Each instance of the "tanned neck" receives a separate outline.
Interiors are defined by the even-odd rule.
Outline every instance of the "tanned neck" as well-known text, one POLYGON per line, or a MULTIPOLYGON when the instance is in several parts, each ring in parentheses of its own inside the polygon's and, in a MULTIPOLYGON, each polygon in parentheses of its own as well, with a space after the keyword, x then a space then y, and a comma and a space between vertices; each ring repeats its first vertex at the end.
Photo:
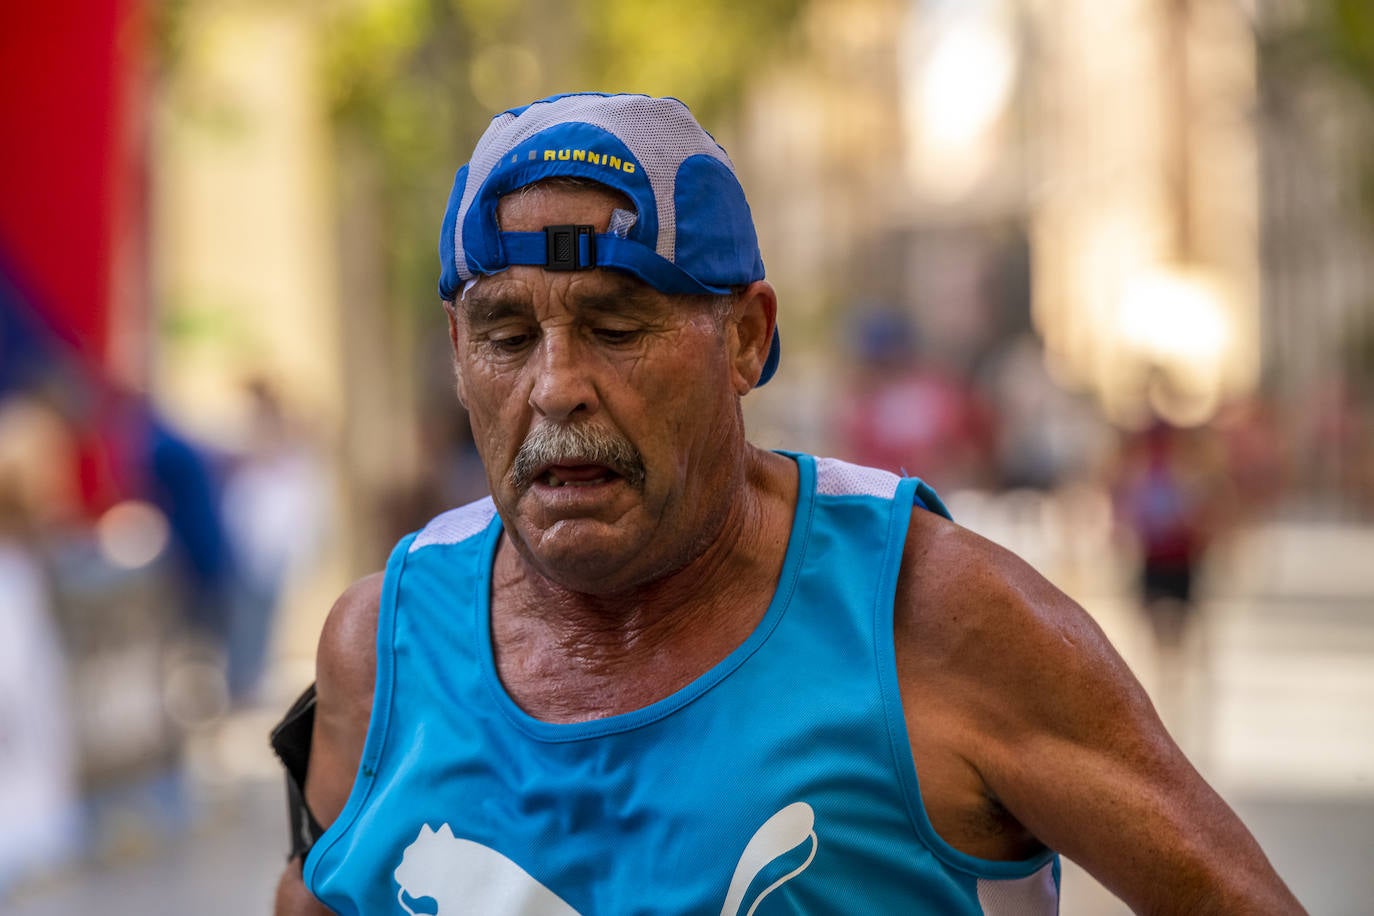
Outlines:
POLYGON ((662 578, 613 595, 591 595, 569 591, 530 569, 510 544, 503 544, 493 596, 493 636, 499 672, 513 698, 532 714, 553 721, 577 721, 630 711, 676 691, 725 657, 752 632, 771 600, 785 553, 795 495, 795 466, 787 459, 753 450, 740 499, 734 499, 714 538, 682 568, 662 578))

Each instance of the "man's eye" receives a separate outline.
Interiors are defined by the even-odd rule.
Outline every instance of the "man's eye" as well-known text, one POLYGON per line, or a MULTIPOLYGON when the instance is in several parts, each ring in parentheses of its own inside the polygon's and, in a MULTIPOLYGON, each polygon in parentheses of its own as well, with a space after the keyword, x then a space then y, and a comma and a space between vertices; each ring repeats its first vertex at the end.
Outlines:
POLYGON ((526 347, 532 341, 532 335, 523 333, 517 334, 506 334, 489 336, 490 344, 500 350, 508 352, 516 352, 526 347))
POLYGON ((636 340, 641 332, 637 329, 598 328, 593 331, 595 336, 603 342, 611 344, 627 344, 636 340))

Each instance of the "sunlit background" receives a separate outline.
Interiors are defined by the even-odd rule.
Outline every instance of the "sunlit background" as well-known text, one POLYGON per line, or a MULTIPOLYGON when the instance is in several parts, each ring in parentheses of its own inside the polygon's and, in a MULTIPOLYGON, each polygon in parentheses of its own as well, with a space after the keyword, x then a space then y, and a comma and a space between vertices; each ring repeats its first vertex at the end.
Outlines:
MULTIPOLYGON (((1147 687, 1175 737, 1253 831, 1313 913, 1366 914, 1374 886, 1366 855, 1374 845, 1374 7, 1365 0, 647 0, 80 0, 0 7, 0 897, 3 913, 266 913, 287 840, 279 774, 265 739, 271 724, 313 676, 313 645, 333 597, 353 578, 381 567, 391 542, 441 509, 484 494, 485 484, 452 385, 437 280, 436 233, 452 175, 493 113, 553 92, 590 88, 670 94, 685 100, 732 155, 754 208, 769 277, 780 292, 784 358, 778 378, 745 402, 755 441, 905 470, 931 481, 965 524, 1023 554, 1094 614, 1147 687), (1192 609, 1181 629, 1141 610, 1140 567, 1182 558, 1195 570, 1192 609)), ((1125 912, 1086 874, 1066 869, 1064 914, 1125 912)))

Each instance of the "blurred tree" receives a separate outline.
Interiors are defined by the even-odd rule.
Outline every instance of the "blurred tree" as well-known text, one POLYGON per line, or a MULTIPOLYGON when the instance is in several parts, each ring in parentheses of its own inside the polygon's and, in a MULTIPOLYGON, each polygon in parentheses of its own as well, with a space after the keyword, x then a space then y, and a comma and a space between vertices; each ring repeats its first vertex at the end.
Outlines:
POLYGON ((1314 6, 1313 10, 1322 43, 1337 68, 1374 98, 1374 5, 1367 0, 1319 0, 1314 6))
POLYGON ((746 4, 733 0, 701 0, 689 5, 670 0, 586 0, 577 5, 583 36, 583 63, 592 85, 679 97, 688 102, 704 124, 715 124, 728 116, 750 74, 760 70, 762 62, 795 39, 795 25, 806 5, 806 0, 755 0, 746 4))

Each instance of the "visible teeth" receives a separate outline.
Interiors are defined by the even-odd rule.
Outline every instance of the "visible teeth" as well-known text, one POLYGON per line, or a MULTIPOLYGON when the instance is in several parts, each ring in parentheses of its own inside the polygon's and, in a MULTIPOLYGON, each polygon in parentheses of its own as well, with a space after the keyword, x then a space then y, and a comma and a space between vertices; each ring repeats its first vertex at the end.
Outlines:
POLYGON ((548 472, 542 479, 544 484, 550 487, 557 488, 566 486, 579 487, 590 486, 605 483, 609 479, 608 475, 589 480, 583 481, 564 481, 557 477, 553 472, 548 472))

